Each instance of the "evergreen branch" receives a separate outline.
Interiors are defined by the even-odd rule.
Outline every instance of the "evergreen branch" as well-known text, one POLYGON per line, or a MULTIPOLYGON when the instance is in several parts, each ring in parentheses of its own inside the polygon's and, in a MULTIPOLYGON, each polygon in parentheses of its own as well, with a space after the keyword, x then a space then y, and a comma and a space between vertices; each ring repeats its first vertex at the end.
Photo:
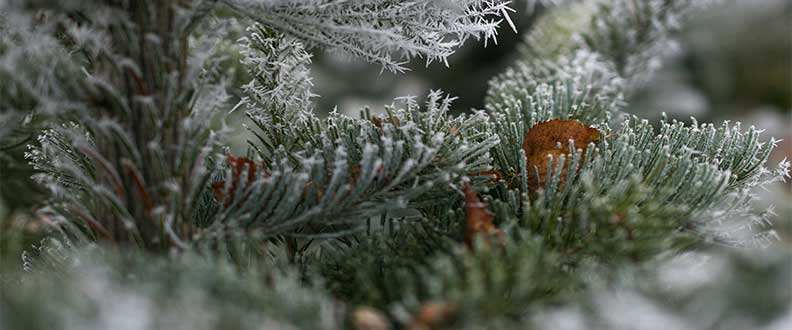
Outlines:
MULTIPOLYGON (((57 113, 50 120, 67 124, 54 125, 40 135, 39 146, 32 146, 26 156, 39 172, 37 179, 51 191, 51 217, 62 219, 56 223, 68 237, 106 240, 119 245, 131 244, 148 250, 184 249, 202 229, 192 221, 197 217, 191 207, 211 174, 207 170, 204 158, 218 145, 220 135, 209 130, 208 121, 219 107, 224 107, 228 97, 222 82, 209 75, 188 78, 188 73, 210 68, 218 63, 208 60, 187 62, 188 41, 184 36, 189 35, 192 21, 207 10, 202 3, 192 7, 178 3, 153 6, 137 6, 126 3, 110 3, 99 5, 78 15, 68 15, 70 8, 64 3, 64 15, 54 15, 51 24, 60 28, 41 32, 61 48, 74 51, 75 56, 64 56, 55 67, 78 68, 81 73, 62 78, 42 77, 41 81, 68 88, 69 93, 55 95, 78 105, 76 110, 57 113)), ((46 97, 53 94, 45 91, 39 94, 46 97)))
MULTIPOLYGON (((451 117, 447 115, 452 99, 438 92, 430 93, 425 110, 408 99, 402 108, 388 107, 389 117, 380 119, 354 119, 335 112, 323 122, 306 112, 306 121, 288 122, 277 118, 289 133, 290 150, 278 143, 283 137, 271 131, 258 131, 259 143, 252 142, 267 168, 261 171, 249 166, 240 174, 227 173, 225 183, 220 189, 224 196, 234 196, 225 202, 229 218, 239 219, 247 226, 260 227, 267 236, 288 230, 306 236, 307 224, 312 223, 332 229, 332 225, 362 225, 360 221, 384 212, 408 208, 425 196, 436 194, 449 185, 455 185, 464 175, 480 172, 489 161, 487 152, 498 140, 482 133, 487 131, 487 118, 482 112, 471 116, 451 117), (245 183, 237 179, 249 175, 250 171, 255 172, 256 178, 245 183)), ((265 129, 272 126, 257 121, 257 126, 265 129)))
POLYGON ((16 329, 43 329, 55 326, 62 329, 115 328, 123 327, 213 329, 223 328, 246 329, 318 329, 327 330, 343 328, 343 308, 318 285, 305 285, 296 270, 261 266, 251 267, 241 272, 230 262, 192 254, 170 257, 143 254, 138 251, 110 251, 96 246, 78 249, 53 241, 46 241, 36 247, 34 256, 30 253, 26 255, 25 260, 37 259, 37 264, 28 264, 29 273, 23 279, 1 284, 4 288, 0 292, 4 305, 0 313, 0 327, 16 329))
POLYGON ((245 0, 226 0, 222 2, 237 12, 267 27, 300 40, 310 47, 320 47, 338 51, 382 65, 382 69, 394 72, 403 72, 405 63, 416 56, 426 58, 427 64, 436 61, 447 63, 447 59, 457 47, 470 38, 487 40, 495 38, 497 28, 500 22, 497 18, 505 19, 511 24, 508 14, 511 9, 508 1, 476 0, 460 0, 395 2, 380 0, 356 1, 317 0, 277 1, 245 0))
MULTIPOLYGON (((669 42, 676 20, 700 8, 702 3, 674 2, 635 2, 620 4, 602 4, 591 18, 593 28, 580 32, 589 43, 572 47, 569 54, 551 55, 549 60, 526 59, 493 81, 487 100, 487 108, 495 122, 493 126, 504 143, 493 150, 495 168, 503 175, 507 187, 521 187, 517 193, 498 193, 526 217, 522 223, 533 223, 536 229, 554 228, 572 219, 586 217, 599 196, 607 196, 609 206, 626 205, 618 195, 630 190, 654 192, 632 201, 641 209, 652 210, 669 202, 676 207, 666 210, 681 222, 664 224, 670 236, 674 227, 692 229, 710 238, 737 244, 763 244, 773 231, 762 231, 754 238, 735 238, 737 228, 767 228, 765 217, 750 210, 750 188, 788 176, 787 172, 772 176, 764 165, 774 142, 761 142, 756 129, 743 132, 738 125, 725 124, 720 128, 695 122, 689 128, 678 122, 662 123, 658 134, 646 123, 625 119, 619 131, 609 131, 610 118, 619 118, 623 95, 629 95, 654 68, 642 54, 669 42), (546 179, 539 175, 539 168, 527 168, 521 147, 528 128, 551 119, 575 119, 602 129, 610 138, 596 145, 590 144, 585 155, 570 144, 570 152, 562 151, 561 159, 548 159, 546 179), (713 229, 727 220, 720 208, 729 205, 736 223, 713 229), (526 189, 533 180, 547 183, 539 193, 526 189), (621 46, 613 48, 593 36, 606 38, 621 46), (637 35, 624 34, 634 26, 637 35), (526 193, 532 202, 528 203, 520 195, 526 193), (567 81, 566 85, 559 85, 558 80, 567 81), (610 10, 620 10, 618 16, 610 10)), ((624 215, 613 210, 621 222, 624 215)))

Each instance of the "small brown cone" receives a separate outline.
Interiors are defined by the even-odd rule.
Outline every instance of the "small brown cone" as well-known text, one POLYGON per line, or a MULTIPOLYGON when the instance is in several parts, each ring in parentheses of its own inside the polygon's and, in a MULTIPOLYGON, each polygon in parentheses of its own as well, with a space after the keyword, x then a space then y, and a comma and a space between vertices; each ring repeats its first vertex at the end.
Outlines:
POLYGON ((528 178, 528 185, 531 193, 544 188, 548 174, 547 167, 547 159, 548 155, 552 156, 555 164, 562 154, 566 156, 565 163, 560 177, 559 190, 563 188, 568 171, 569 161, 569 139, 573 140, 576 149, 582 149, 584 154, 589 143, 598 141, 600 137, 600 131, 592 127, 583 124, 575 120, 560 120, 556 119, 537 124, 529 129, 524 139, 522 148, 525 152, 528 178), (535 173, 538 169, 538 179, 535 173))

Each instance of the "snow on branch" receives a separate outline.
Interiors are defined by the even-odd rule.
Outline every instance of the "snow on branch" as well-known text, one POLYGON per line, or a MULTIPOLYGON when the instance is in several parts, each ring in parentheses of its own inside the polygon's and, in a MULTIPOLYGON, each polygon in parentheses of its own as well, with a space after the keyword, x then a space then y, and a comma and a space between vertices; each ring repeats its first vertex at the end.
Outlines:
POLYGON ((411 98, 403 98, 386 109, 387 115, 352 118, 334 111, 325 121, 307 113, 303 120, 283 123, 280 130, 252 115, 256 128, 251 130, 257 137, 249 143, 263 162, 230 158, 231 167, 222 171, 223 182, 218 184, 216 193, 224 203, 214 227, 219 230, 240 226, 258 230, 264 236, 298 231, 303 236, 338 235, 350 228, 359 227, 361 220, 389 211, 409 208, 424 201, 418 197, 444 196, 438 193, 457 183, 465 175, 482 171, 482 165, 490 162, 488 151, 498 142, 497 137, 488 134, 488 117, 482 112, 467 116, 448 116, 453 98, 436 91, 428 95, 426 104, 423 108, 411 98), (312 224, 317 233, 305 228, 306 224, 312 224))
POLYGON ((225 4, 240 13, 274 30, 302 41, 308 46, 325 48, 361 58, 382 65, 383 70, 400 73, 408 69, 403 66, 412 58, 425 58, 428 64, 439 61, 448 65, 447 60, 461 44, 470 38, 487 41, 495 38, 500 23, 505 20, 515 29, 507 13, 514 10, 509 6, 510 1, 498 0, 451 0, 417 1, 367 0, 354 1, 338 0, 222 0, 225 4))
POLYGON ((258 106, 268 111, 253 111, 259 120, 272 124, 275 116, 288 122, 296 115, 309 110, 312 97, 317 96, 311 92, 312 82, 308 66, 311 62, 311 55, 306 52, 301 42, 291 37, 270 30, 256 23, 248 29, 249 35, 240 39, 241 53, 243 57, 242 61, 248 68, 253 78, 248 84, 244 85, 242 89, 247 95, 239 104, 246 105, 249 111, 258 106))

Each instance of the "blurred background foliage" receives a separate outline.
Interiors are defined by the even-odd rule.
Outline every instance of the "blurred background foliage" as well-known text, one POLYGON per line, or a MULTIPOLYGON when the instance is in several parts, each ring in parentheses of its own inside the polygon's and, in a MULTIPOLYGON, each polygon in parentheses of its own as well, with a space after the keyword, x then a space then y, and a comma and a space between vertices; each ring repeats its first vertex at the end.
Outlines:
MULTIPOLYGON (((671 118, 687 120, 694 115, 698 120, 719 123, 727 119, 765 129, 765 135, 785 139, 771 158, 770 164, 792 156, 792 6, 787 0, 759 0, 755 1, 738 1, 695 19, 679 37, 677 47, 653 80, 629 102, 629 112, 656 122, 664 112, 671 118)), ((519 0, 513 6, 519 10, 511 16, 519 32, 515 33, 504 24, 499 34, 497 45, 490 43, 485 47, 472 40, 449 60, 450 69, 441 63, 427 65, 417 60, 409 65, 410 71, 404 74, 383 73, 379 66, 329 53, 315 52, 312 69, 316 93, 320 95, 315 101, 315 110, 319 115, 335 110, 354 114, 365 107, 379 109, 395 97, 407 95, 425 95, 427 90, 439 89, 458 97, 454 108, 458 113, 482 108, 489 80, 514 62, 517 57, 529 53, 522 41, 546 11, 541 1, 519 0)), ((35 131, 19 129, 11 143, 0 145, 0 266, 4 272, 21 268, 20 251, 42 238, 42 224, 36 220, 35 210, 46 196, 29 178, 34 172, 23 159, 26 144, 35 142, 35 131)), ((762 203, 776 205, 777 228, 787 249, 792 249, 792 186, 788 183, 776 185, 763 193, 762 203)), ((228 90, 232 91, 250 79, 238 63, 239 54, 234 42, 238 36, 228 37, 226 63, 237 74, 228 90)), ((238 132, 228 144, 237 151, 243 150, 248 133, 241 127, 247 120, 241 111, 231 115, 226 124, 238 132)), ((543 31, 541 38, 533 38, 532 42, 551 42, 568 39, 570 26, 558 26, 556 31, 543 31)), ((571 15, 580 9, 574 5, 555 9, 552 15, 571 15)))

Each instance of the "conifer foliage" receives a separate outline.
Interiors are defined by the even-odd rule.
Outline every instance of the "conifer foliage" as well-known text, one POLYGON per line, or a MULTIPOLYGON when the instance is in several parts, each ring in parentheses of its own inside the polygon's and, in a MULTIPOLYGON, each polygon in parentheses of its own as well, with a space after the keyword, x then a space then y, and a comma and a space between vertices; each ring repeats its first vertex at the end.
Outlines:
MULTIPOLYGON (((766 164, 777 141, 738 123, 715 124, 666 120, 653 124, 624 112, 632 95, 651 80, 683 24, 713 3, 691 0, 529 1, 550 14, 529 32, 517 62, 492 80, 484 109, 453 116, 453 96, 431 90, 423 101, 403 96, 379 111, 363 110, 358 117, 334 111, 323 117, 313 110, 312 53, 327 50, 363 59, 397 74, 413 59, 444 63, 468 39, 494 44, 499 28, 515 28, 509 15, 519 8, 503 0, 361 1, 330 0, 10 1, 0 4, 0 148, 19 144, 20 135, 36 134, 25 155, 48 199, 34 213, 47 227, 47 238, 21 252, 23 274, 2 274, 0 327, 12 329, 412 329, 500 329, 557 328, 558 322, 572 322, 579 328, 630 328, 631 319, 612 317, 620 291, 652 312, 676 299, 694 308, 705 297, 731 297, 728 289, 745 285, 734 278, 754 278, 770 272, 766 286, 781 285, 790 270, 781 251, 762 263, 719 247, 771 247, 777 238, 768 220, 773 211, 754 208, 755 190, 789 177, 789 163, 766 164), (663 272, 690 258, 715 268, 705 276, 739 271, 739 277, 717 279, 712 287, 668 281, 663 272), (237 110, 246 112, 247 153, 235 154, 227 148, 226 117, 237 110), (574 17, 553 14, 554 10, 579 10, 574 17), (618 282, 619 278, 643 278, 647 281, 618 282)), ((737 304, 721 304, 709 312, 722 320, 748 312, 742 320, 758 327, 781 318, 782 307, 758 314, 737 304)), ((701 321, 687 309, 668 312, 675 328, 718 327, 721 321, 701 321)))

